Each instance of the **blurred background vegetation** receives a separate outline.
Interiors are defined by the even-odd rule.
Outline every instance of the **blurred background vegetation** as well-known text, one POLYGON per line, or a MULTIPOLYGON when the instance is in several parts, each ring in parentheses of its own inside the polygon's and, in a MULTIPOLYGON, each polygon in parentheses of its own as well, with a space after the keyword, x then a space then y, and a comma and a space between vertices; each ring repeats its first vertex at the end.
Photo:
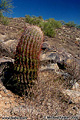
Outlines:
POLYGON ((50 37, 55 37, 56 35, 56 31, 54 30, 62 27, 62 25, 66 25, 68 27, 75 27, 80 29, 80 25, 75 24, 74 21, 71 21, 67 23, 62 20, 60 21, 55 20, 54 18, 50 18, 46 20, 43 20, 42 16, 37 17, 35 16, 25 15, 25 22, 26 22, 32 25, 36 25, 40 27, 44 33, 46 35, 50 37))

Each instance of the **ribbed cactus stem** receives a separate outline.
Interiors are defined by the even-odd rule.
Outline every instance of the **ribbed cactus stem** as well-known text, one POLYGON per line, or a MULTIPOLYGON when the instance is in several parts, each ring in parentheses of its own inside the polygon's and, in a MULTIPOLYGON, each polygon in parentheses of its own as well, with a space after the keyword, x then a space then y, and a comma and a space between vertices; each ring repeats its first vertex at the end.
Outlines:
POLYGON ((41 48, 41 47, 43 40, 43 33, 39 27, 35 26, 27 26, 22 35, 16 48, 15 60, 14 67, 16 74, 16 79, 17 79, 19 83, 24 85, 24 89, 25 89, 27 85, 29 88, 29 84, 32 85, 30 84, 34 81, 33 80, 37 79, 38 75, 39 64, 40 58, 39 59, 41 48))

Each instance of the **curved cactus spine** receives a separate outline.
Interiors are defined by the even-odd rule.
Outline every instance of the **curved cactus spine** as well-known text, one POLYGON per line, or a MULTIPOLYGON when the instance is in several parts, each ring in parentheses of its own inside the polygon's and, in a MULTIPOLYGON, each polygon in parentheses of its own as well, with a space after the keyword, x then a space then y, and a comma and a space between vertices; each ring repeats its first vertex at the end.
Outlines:
POLYGON ((30 83, 31 84, 33 80, 37 79, 38 74, 39 62, 39 57, 41 49, 41 47, 43 40, 43 34, 40 28, 36 26, 28 26, 24 31, 22 35, 16 48, 15 60, 14 65, 15 71, 17 75, 16 74, 17 78, 17 79, 20 84, 24 84, 25 89, 28 84, 28 87, 30 83))

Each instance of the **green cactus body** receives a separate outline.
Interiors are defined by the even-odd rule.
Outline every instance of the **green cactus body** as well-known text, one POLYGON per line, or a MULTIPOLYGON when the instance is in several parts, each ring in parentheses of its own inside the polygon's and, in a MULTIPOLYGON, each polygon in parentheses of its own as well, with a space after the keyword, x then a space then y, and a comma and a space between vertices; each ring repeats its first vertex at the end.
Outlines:
POLYGON ((31 84, 33 80, 37 79, 39 66, 39 57, 41 49, 41 47, 43 40, 43 34, 40 28, 36 26, 28 26, 24 31, 22 35, 16 48, 15 61, 14 65, 14 69, 16 74, 16 77, 19 83, 24 85, 24 89, 25 88, 30 84, 31 84))

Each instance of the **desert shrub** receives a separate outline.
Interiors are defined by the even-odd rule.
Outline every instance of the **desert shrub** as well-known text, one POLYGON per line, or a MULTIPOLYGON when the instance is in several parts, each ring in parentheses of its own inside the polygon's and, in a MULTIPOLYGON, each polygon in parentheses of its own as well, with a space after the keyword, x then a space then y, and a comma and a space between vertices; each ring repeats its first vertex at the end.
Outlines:
POLYGON ((56 28, 60 28, 62 26, 60 22, 55 20, 52 18, 49 19, 45 22, 43 23, 41 27, 42 27, 42 29, 44 32, 44 34, 50 37, 55 37, 56 33, 55 30, 56 28))
POLYGON ((33 25, 39 25, 41 21, 39 18, 36 17, 31 19, 33 20, 31 21, 33 25))
POLYGON ((43 30, 44 25, 44 21, 41 21, 38 26, 43 30))
POLYGON ((0 18, 4 17, 3 16, 3 15, 0 11, 0 18))
POLYGON ((54 27, 57 28, 61 28, 62 25, 61 24, 59 21, 55 21, 54 23, 54 27))
POLYGON ((55 37, 56 34, 55 29, 57 28, 61 28, 62 25, 60 21, 57 21, 53 19, 55 18, 51 18, 45 21, 43 20, 42 16, 37 17, 35 16, 32 17, 28 15, 25 16, 25 21, 30 24, 39 26, 43 31, 45 35, 49 36, 50 37, 55 37))
POLYGON ((25 22, 29 23, 31 20, 31 19, 30 15, 25 15, 25 22))
POLYGON ((51 26, 56 29, 57 28, 61 28, 62 25, 61 25, 60 21, 57 21, 53 19, 55 18, 51 18, 47 20, 49 21, 48 22, 52 25, 51 26))
POLYGON ((0 24, 2 20, 3 19, 3 15, 1 11, 0 14, 0 24))
POLYGON ((0 12, 0 23, 2 23, 4 25, 8 25, 9 23, 9 19, 8 18, 3 16, 2 12, 0 12))
POLYGON ((31 17, 30 15, 26 15, 25 17, 25 21, 30 24, 35 25, 39 25, 42 20, 43 20, 41 16, 37 17, 35 16, 31 17))
POLYGON ((8 25, 9 23, 9 19, 6 17, 2 17, 1 23, 4 25, 8 25))
POLYGON ((75 27, 77 25, 73 22, 75 21, 71 21, 65 24, 65 25, 69 27, 75 27))
POLYGON ((42 29, 45 35, 46 35, 50 37, 55 37, 56 33, 54 28, 49 22, 45 22, 43 25, 42 29))

